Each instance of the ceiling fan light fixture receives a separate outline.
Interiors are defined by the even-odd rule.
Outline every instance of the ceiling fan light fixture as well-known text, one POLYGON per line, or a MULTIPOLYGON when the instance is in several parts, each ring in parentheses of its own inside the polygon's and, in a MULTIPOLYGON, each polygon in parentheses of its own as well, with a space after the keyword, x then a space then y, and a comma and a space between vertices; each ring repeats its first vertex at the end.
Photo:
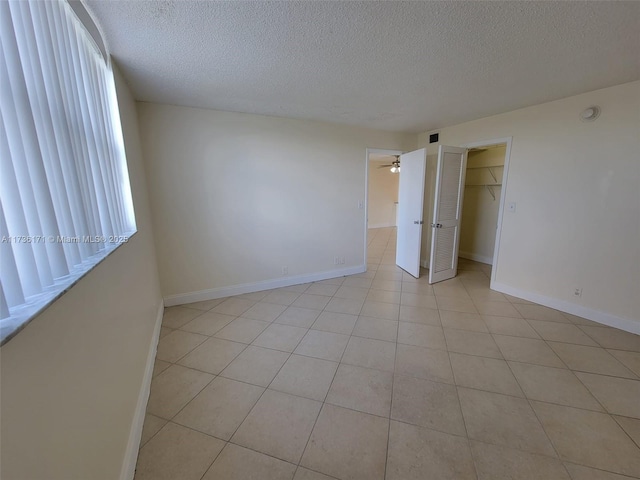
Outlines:
POLYGON ((392 162, 392 165, 390 171, 393 173, 399 173, 400 171, 400 164, 399 157, 400 156, 396 155, 396 159, 392 162))

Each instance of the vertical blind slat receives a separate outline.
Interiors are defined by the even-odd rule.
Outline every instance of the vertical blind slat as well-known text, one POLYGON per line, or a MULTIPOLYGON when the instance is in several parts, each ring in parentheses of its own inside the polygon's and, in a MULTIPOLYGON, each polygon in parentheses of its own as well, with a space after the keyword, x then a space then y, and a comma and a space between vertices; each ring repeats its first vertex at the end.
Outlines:
MULTIPOLYGON (((52 134, 51 119, 46 102, 43 79, 30 23, 22 15, 22 6, 26 6, 26 2, 10 2, 12 15, 21 27, 14 30, 20 57, 23 58, 24 77, 27 93, 30 100, 33 124, 32 136, 36 138, 40 146, 37 157, 28 157, 28 164, 32 179, 32 185, 36 193, 36 198, 40 197, 38 209, 41 220, 44 235, 60 236, 60 225, 64 226, 67 220, 67 213, 59 200, 59 195, 53 195, 52 191, 58 194, 59 190, 55 188, 57 172, 51 167, 51 162, 45 161, 55 155, 55 141, 52 134)), ((53 278, 57 278, 69 274, 64 244, 53 242, 47 242, 46 246, 53 278)))
MULTIPOLYGON (((24 296, 16 263, 12 244, 7 242, 2 242, 0 245, 0 281, 4 285, 3 290, 4 298, 2 304, 6 303, 9 308, 24 303, 24 296)), ((0 201, 0 236, 5 237, 9 237, 9 231, 6 222, 2 204, 0 201)))
MULTIPOLYGON (((34 1, 0 0, 0 166, 2 170, 0 179, 0 320, 28 311, 36 313, 40 302, 50 299, 102 257, 113 247, 109 238, 132 234, 135 230, 135 221, 112 71, 66 0, 34 1)), ((0 331, 3 339, 6 331, 4 326, 0 331)))
MULTIPOLYGON (((88 231, 87 213, 82 195, 81 187, 73 159, 75 159, 77 150, 71 135, 70 116, 68 112, 68 108, 63 101, 63 93, 66 87, 63 82, 59 62, 56 62, 56 57, 53 38, 43 2, 24 3, 29 6, 34 23, 41 28, 34 28, 37 43, 41 54, 40 58, 47 78, 46 82, 49 107, 53 117, 52 122, 59 149, 59 156, 51 161, 58 161, 63 174, 65 195, 61 195, 67 199, 73 222, 73 230, 64 234, 74 237, 79 234, 88 231)), ((92 254, 91 249, 87 243, 77 243, 79 258, 73 258, 73 265, 77 265, 92 254)))
MULTIPOLYGON (((125 226, 123 202, 120 193, 119 182, 117 173, 118 169, 118 155, 115 144, 113 129, 108 129, 108 134, 105 139, 109 152, 108 160, 109 164, 110 183, 117 208, 113 209, 116 213, 116 218, 119 231, 125 230, 125 226)), ((95 57, 94 62, 95 67, 98 71, 97 76, 100 94, 100 106, 105 125, 112 124, 110 117, 108 89, 105 80, 105 65, 95 57)))
MULTIPOLYGON (((31 111, 20 107, 20 105, 29 105, 24 78, 21 59, 19 57, 12 23, 6 21, 10 19, 9 2, 0 2, 2 21, 0 35, 2 39, 4 63, 0 83, 3 87, 2 100, 2 114, 3 118, 14 168, 14 172, 19 191, 27 229, 22 235, 38 237, 45 235, 40 220, 37 201, 29 169, 31 165, 29 160, 36 156, 40 157, 37 139, 34 131, 31 111)), ((33 253, 38 273, 40 286, 45 286, 53 284, 53 278, 45 244, 41 243, 30 243, 33 253)), ((36 286, 35 282, 31 285, 36 286)))
MULTIPOLYGON (((59 236, 59 230, 49 186, 42 159, 43 153, 36 129, 39 107, 36 93, 30 80, 34 77, 29 52, 18 20, 16 29, 7 29, 4 33, 8 50, 5 55, 7 66, 10 70, 9 76, 17 122, 22 134, 26 169, 20 169, 20 181, 25 189, 28 182, 32 193, 37 218, 28 218, 27 222, 34 235, 51 236, 59 236)), ((61 244, 47 242, 34 245, 41 282, 46 285, 53 284, 53 278, 68 274, 64 251, 61 244)), ((10 11, 19 10, 19 4, 7 1, 10 11)))
MULTIPOLYGON (((106 125, 104 107, 104 102, 102 99, 102 91, 99 79, 101 75, 97 65, 98 53, 90 53, 88 60, 88 64, 90 69, 93 89, 98 95, 93 97, 93 102, 100 130, 106 131, 106 125)), ((100 136, 99 139, 103 156, 103 162, 101 165, 103 172, 104 186, 110 205, 117 205, 117 198, 112 176, 112 166, 111 164, 113 157, 111 150, 109 146, 108 136, 100 136)), ((122 227, 117 213, 117 209, 109 209, 113 231, 120 231, 122 227)))
MULTIPOLYGON (((28 229, 13 165, 4 123, 4 96, 10 94, 2 89, 2 97, 0 101, 0 168, 2 172, 0 176, 0 198, 6 211, 5 218, 7 225, 7 237, 25 235, 28 229)), ((42 287, 40 282, 33 250, 31 244, 10 242, 17 262, 20 278, 21 288, 26 296, 39 293, 42 287)), ((6 67, 4 60, 0 64, 0 79, 6 67)))
POLYGON ((8 305, 4 291, 3 284, 1 280, 0 281, 0 319, 6 318, 10 316, 9 305, 8 305))
POLYGON ((112 127, 110 131, 114 142, 113 146, 116 153, 113 160, 115 164, 114 167, 119 183, 119 193, 122 200, 122 210, 125 223, 125 231, 130 231, 136 229, 135 217, 129 174, 126 161, 126 155, 124 143, 123 131, 121 122, 114 77, 112 73, 105 75, 105 80, 107 88, 109 116, 112 127))
MULTIPOLYGON (((105 153, 97 138, 91 133, 95 131, 100 131, 100 125, 94 102, 92 96, 87 92, 95 92, 90 68, 88 55, 86 50, 79 50, 78 61, 86 93, 82 102, 83 110, 83 115, 90 119, 90 124, 86 124, 88 143, 92 153, 91 157, 91 165, 93 173, 93 182, 100 214, 101 228, 100 235, 112 235, 114 230, 110 213, 107 207, 108 203, 108 193, 105 187, 105 153)), ((77 33, 74 41, 79 42, 77 33)))
MULTIPOLYGON (((70 131, 76 147, 76 151, 74 157, 75 165, 83 193, 83 199, 84 207, 88 213, 87 217, 89 221, 87 235, 96 236, 99 230, 98 223, 99 214, 95 200, 95 196, 91 187, 90 174, 86 161, 89 157, 89 153, 83 133, 83 121, 81 113, 79 93, 80 87, 76 78, 68 36, 61 19, 59 18, 60 6, 57 2, 42 2, 47 13, 47 17, 55 36, 51 39, 57 43, 56 51, 59 55, 60 70, 66 86, 63 100, 68 107, 70 123, 70 131)), ((97 243, 87 243, 91 256, 98 251, 97 243)))
MULTIPOLYGON (((55 122, 53 118, 53 110, 50 105, 49 100, 51 87, 47 85, 49 79, 46 76, 47 61, 38 45, 36 34, 33 24, 30 20, 29 2, 20 2, 11 6, 18 6, 19 10, 15 11, 14 15, 20 17, 24 36, 29 53, 33 75, 31 79, 32 87, 36 89, 36 94, 38 103, 37 128, 39 137, 46 146, 47 155, 42 155, 48 181, 52 183, 50 189, 61 235, 73 235, 74 229, 68 195, 65 188, 63 174, 60 163, 61 147, 55 131, 55 122)), ((68 269, 79 263, 78 244, 66 243, 63 246, 68 269)))
MULTIPOLYGON (((57 117, 58 110, 51 100, 56 97, 55 86, 49 73, 51 63, 48 57, 46 46, 39 37, 40 29, 34 28, 30 2, 18 2, 20 9, 18 13, 21 19, 30 54, 34 76, 32 80, 36 85, 39 104, 40 121, 37 127, 47 145, 47 155, 42 156, 48 180, 52 184, 50 188, 61 235, 68 236, 75 236, 76 229, 69 198, 76 196, 74 190, 66 185, 61 159, 70 156, 66 147, 66 141, 63 129, 64 120, 57 117)), ((75 243, 63 243, 68 270, 72 268, 80 262, 79 244, 75 243)))

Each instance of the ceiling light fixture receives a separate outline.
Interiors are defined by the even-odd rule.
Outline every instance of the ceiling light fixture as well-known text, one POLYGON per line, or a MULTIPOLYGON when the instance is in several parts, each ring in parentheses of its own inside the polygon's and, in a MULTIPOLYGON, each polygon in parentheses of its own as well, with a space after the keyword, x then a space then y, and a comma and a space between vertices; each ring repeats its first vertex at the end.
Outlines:
POLYGON ((399 156, 396 156, 396 160, 393 161, 390 170, 393 173, 400 173, 400 165, 399 156))
POLYGON ((390 170, 393 173, 400 173, 400 155, 395 155, 395 160, 391 161, 393 163, 380 165, 376 168, 386 168, 391 167, 390 170))

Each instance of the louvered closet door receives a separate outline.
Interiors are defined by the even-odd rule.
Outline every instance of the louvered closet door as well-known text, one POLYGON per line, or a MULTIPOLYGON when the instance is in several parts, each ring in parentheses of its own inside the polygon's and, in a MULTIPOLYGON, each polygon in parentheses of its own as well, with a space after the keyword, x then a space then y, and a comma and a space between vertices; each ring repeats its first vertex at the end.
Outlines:
POLYGON ((457 265, 460 231, 462 207, 466 169, 467 150, 462 148, 447 146, 440 146, 438 156, 433 222, 431 226, 432 230, 432 237, 430 257, 429 284, 434 283, 455 277, 457 273, 457 265))

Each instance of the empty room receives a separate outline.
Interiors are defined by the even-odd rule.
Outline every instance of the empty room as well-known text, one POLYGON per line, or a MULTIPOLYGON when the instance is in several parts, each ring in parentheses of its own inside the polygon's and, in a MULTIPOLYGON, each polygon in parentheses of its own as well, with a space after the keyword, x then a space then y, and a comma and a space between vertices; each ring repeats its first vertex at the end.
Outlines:
POLYGON ((640 478, 640 1, 391 1, 0 0, 0 479, 5 480, 615 480, 640 478))

